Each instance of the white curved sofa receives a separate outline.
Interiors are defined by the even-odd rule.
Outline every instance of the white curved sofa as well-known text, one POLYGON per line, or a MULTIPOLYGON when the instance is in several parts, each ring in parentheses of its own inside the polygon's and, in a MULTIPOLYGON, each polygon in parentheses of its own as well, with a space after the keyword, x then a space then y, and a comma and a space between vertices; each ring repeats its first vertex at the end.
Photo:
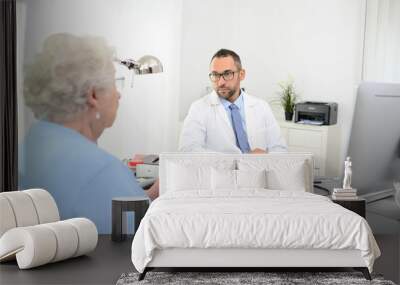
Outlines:
POLYGON ((85 218, 76 218, 60 221, 60 218, 57 206, 53 198, 46 190, 40 189, 30 189, 30 190, 7 192, 0 193, 0 262, 16 259, 20 269, 26 269, 83 255, 95 249, 98 239, 98 233, 95 224, 91 221, 85 218))

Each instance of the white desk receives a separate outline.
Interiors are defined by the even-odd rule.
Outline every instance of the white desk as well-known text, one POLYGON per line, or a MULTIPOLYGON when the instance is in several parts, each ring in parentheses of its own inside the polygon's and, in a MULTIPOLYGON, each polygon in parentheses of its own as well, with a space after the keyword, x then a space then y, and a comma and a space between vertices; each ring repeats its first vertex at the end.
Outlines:
POLYGON ((311 152, 314 156, 314 172, 315 176, 328 176, 332 177, 340 175, 341 163, 339 160, 340 154, 340 130, 338 125, 325 125, 321 126, 307 125, 284 121, 278 121, 282 134, 287 143, 289 151, 294 152, 311 152))

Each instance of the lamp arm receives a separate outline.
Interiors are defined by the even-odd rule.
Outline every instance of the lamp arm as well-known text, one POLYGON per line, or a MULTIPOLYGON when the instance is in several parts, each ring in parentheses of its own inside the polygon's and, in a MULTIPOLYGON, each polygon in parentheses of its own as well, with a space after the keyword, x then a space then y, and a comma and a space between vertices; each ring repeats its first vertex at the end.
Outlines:
POLYGON ((134 69, 138 69, 140 67, 140 63, 132 59, 124 59, 126 60, 115 59, 115 61, 122 65, 126 66, 129 70, 134 69))

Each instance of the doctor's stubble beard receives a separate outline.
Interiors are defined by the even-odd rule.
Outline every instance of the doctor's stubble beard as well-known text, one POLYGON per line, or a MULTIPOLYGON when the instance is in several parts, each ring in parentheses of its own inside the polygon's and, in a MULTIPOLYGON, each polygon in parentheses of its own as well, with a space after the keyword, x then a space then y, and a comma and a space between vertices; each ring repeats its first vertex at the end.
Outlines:
POLYGON ((233 97, 235 94, 237 90, 232 89, 225 87, 220 87, 222 88, 217 88, 216 93, 217 91, 218 96, 219 96, 229 101, 229 99, 233 97), (224 90, 228 89, 230 91, 225 95, 219 90, 221 89, 226 89, 224 90))

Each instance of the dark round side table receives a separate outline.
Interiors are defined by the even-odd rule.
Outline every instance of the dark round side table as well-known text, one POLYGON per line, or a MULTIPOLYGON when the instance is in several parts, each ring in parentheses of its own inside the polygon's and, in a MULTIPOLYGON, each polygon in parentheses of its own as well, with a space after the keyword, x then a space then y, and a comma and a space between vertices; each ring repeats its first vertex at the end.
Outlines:
POLYGON ((127 237, 127 223, 126 216, 125 212, 135 212, 135 227, 134 231, 136 232, 139 226, 140 222, 144 216, 149 206, 149 198, 141 196, 134 196, 130 197, 116 197, 112 199, 112 241, 124 241, 127 237))

